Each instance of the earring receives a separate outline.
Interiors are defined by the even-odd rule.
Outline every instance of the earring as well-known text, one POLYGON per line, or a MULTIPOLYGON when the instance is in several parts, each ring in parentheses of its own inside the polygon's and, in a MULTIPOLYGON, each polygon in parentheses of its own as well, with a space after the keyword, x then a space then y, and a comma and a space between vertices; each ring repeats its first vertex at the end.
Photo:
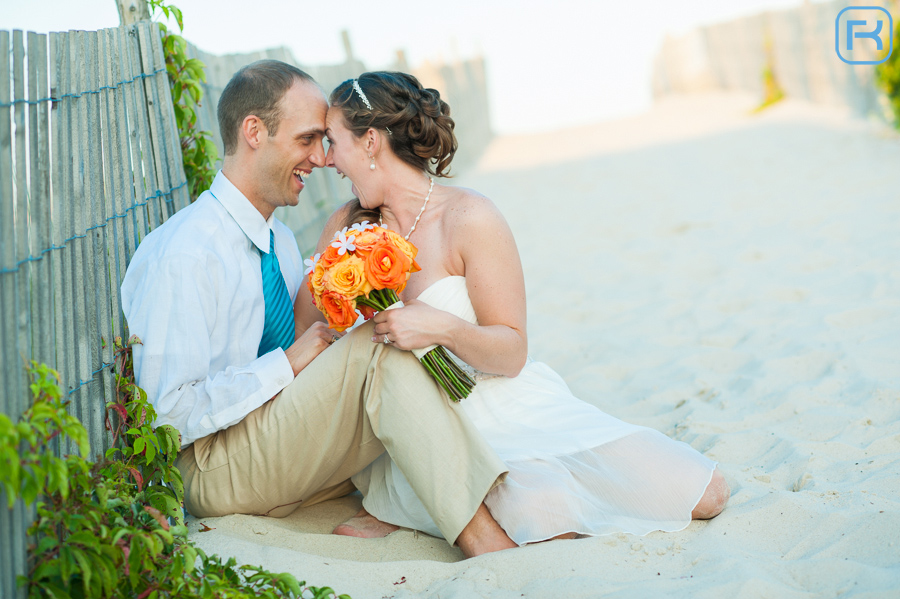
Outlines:
POLYGON ((374 157, 370 155, 369 157, 371 161, 370 166, 370 170, 375 170, 376 168, 374 157))

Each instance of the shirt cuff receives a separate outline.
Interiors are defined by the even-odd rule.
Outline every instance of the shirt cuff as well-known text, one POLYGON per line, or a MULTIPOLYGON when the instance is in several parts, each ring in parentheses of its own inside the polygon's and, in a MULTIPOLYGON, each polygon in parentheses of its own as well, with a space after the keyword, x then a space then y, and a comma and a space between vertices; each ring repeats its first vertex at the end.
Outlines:
POLYGON ((277 348, 260 357, 256 360, 257 370, 257 375, 262 383, 265 394, 266 400, 270 399, 282 390, 293 381, 294 377, 293 369, 282 348, 277 348))

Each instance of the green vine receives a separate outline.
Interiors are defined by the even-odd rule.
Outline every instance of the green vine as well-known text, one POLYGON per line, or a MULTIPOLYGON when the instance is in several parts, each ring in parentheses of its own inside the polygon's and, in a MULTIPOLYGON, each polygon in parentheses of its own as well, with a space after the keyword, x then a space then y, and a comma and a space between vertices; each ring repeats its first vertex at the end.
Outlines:
POLYGON ((29 565, 27 576, 19 576, 19 586, 26 586, 29 598, 97 598, 130 597, 152 599, 184 597, 227 598, 327 598, 335 595, 331 588, 308 587, 289 573, 273 574, 259 567, 237 566, 235 560, 209 556, 189 542, 182 512, 183 490, 181 475, 173 463, 180 444, 178 432, 170 426, 151 427, 156 414, 133 379, 131 346, 140 341, 133 337, 126 344, 116 338, 116 399, 107 404, 107 427, 113 435, 113 445, 97 463, 88 462, 88 435, 79 420, 68 413, 56 371, 35 362, 29 370, 33 403, 15 424, 5 415, 0 413, 0 485, 5 491, 10 508, 19 497, 28 505, 36 502, 37 520, 30 526, 29 565), (56 457, 50 443, 58 439, 69 439, 78 453, 56 457))
MULTIPOLYGON (((894 126, 900 130, 900 25, 896 21, 900 16, 900 3, 894 2, 892 8, 895 15, 895 26, 893 34, 892 54, 887 60, 876 67, 876 75, 879 85, 885 92, 893 113, 894 126)), ((885 48, 885 53, 889 50, 885 48)))
POLYGON ((762 73, 763 98, 760 104, 755 108, 753 112, 759 112, 767 108, 780 101, 784 98, 784 92, 775 75, 774 68, 773 42, 771 37, 767 35, 764 44, 764 51, 766 58, 766 62, 763 68, 762 73))
MULTIPOLYGON (((158 22, 161 32, 176 121, 178 127, 185 174, 188 182, 191 198, 196 198, 211 185, 216 173, 216 164, 219 158, 211 133, 198 129, 196 110, 200 105, 203 94, 201 83, 206 82, 205 66, 201 60, 187 57, 187 43, 181 35, 171 33, 164 23, 158 22)), ((166 19, 174 18, 179 31, 183 31, 183 12, 175 6, 165 4, 163 0, 146 0, 153 18, 164 15, 166 19)))

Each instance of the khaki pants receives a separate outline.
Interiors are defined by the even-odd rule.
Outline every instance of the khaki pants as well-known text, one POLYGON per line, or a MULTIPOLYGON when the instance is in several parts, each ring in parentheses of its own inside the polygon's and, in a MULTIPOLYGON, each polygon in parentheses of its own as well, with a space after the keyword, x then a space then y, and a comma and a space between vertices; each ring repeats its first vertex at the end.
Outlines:
POLYGON ((184 477, 186 509, 197 518, 239 513, 285 517, 297 508, 353 491, 349 479, 387 450, 405 476, 450 544, 471 520, 489 490, 503 479, 507 468, 460 409, 451 404, 412 353, 372 342, 372 324, 359 327, 323 352, 278 395, 236 425, 199 440, 180 452, 176 464, 184 477))

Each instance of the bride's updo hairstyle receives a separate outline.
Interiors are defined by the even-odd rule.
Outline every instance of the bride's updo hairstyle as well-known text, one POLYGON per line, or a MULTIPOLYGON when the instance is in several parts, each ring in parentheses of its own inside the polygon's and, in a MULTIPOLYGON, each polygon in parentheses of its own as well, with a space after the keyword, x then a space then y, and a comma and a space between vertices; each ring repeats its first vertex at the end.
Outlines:
POLYGON ((445 177, 458 146, 454 131, 455 123, 451 117, 449 105, 441 99, 438 90, 423 87, 415 77, 405 72, 365 72, 355 80, 351 79, 343 82, 330 95, 330 105, 341 109, 346 126, 356 137, 360 137, 370 128, 381 130, 391 149, 397 157, 416 168, 438 177, 445 177), (355 90, 354 81, 360 87, 365 97, 355 90))

